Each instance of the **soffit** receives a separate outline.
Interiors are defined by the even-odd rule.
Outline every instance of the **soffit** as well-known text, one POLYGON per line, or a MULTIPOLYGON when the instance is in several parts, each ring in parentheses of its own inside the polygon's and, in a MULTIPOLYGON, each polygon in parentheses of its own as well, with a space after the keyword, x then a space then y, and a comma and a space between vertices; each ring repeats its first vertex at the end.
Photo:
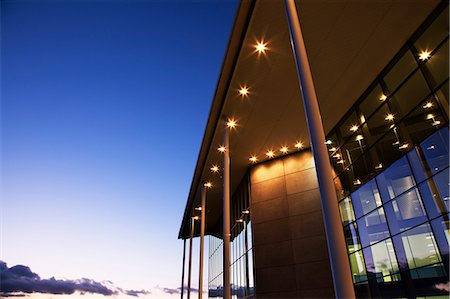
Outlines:
MULTIPOLYGON (((331 130, 396 53, 435 7, 438 1, 371 1, 298 1, 299 14, 323 121, 326 133, 331 130)), ((231 132, 230 145, 232 184, 233 192, 250 166, 248 158, 255 154, 260 160, 264 160, 266 151, 271 148, 279 154, 278 149, 285 144, 294 150, 293 144, 299 139, 309 147, 309 138, 297 76, 289 38, 288 26, 283 1, 257 1, 250 20, 234 70, 227 79, 221 76, 219 86, 226 80, 231 84, 223 91, 225 95, 220 113, 237 119, 238 127, 231 132), (269 51, 266 56, 254 54, 254 43, 262 39, 268 42, 269 51), (250 93, 245 99, 239 96, 238 91, 241 85, 248 85, 250 93)), ((212 182, 214 186, 208 193, 207 232, 212 234, 220 219, 222 201, 221 174, 212 173, 209 168, 213 165, 221 165, 221 155, 216 149, 222 142, 222 133, 217 120, 212 124, 209 120, 207 130, 213 131, 209 137, 205 134, 195 176, 212 182)), ((184 219, 179 236, 188 236, 187 215, 192 215, 193 208, 200 205, 200 184, 194 180, 184 219)), ((213 107, 221 100, 216 96, 213 103, 213 107)))

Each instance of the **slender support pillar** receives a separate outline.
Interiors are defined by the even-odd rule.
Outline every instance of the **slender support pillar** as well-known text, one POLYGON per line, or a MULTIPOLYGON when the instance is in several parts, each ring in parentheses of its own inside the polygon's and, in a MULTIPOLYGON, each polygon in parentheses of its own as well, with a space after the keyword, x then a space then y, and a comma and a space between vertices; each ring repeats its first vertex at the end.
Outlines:
POLYGON ((191 227, 190 238, 189 253, 189 257, 188 276, 187 297, 187 299, 190 299, 191 291, 191 284, 192 264, 192 257, 193 241, 193 237, 195 225, 195 217, 191 217, 191 227))
POLYGON ((245 260, 245 275, 246 285, 245 294, 246 298, 250 295, 249 282, 249 270, 248 251, 248 245, 247 226, 247 221, 245 220, 243 220, 244 230, 244 240, 245 260))
POLYGON ((231 295, 230 278, 230 152, 229 135, 229 131, 226 124, 226 117, 224 117, 223 122, 223 145, 226 149, 223 155, 223 169, 224 167, 223 176, 223 281, 224 299, 230 299, 231 295))
POLYGON ((325 137, 319 108, 305 46, 302 34, 298 15, 296 5, 294 0, 285 0, 285 4, 290 32, 291 41, 299 79, 308 127, 318 180, 325 228, 335 293, 336 298, 355 298, 345 240, 339 213, 337 199, 332 175, 332 171, 325 142, 325 137))
POLYGON ((204 240, 205 228, 206 200, 206 195, 207 187, 203 186, 202 190, 201 199, 201 227, 200 246, 199 267, 199 280, 198 299, 202 299, 203 291, 203 273, 204 251, 204 240))
POLYGON ((184 293, 184 280, 185 268, 185 264, 186 246, 186 239, 184 239, 183 242, 183 252, 182 267, 182 271, 181 288, 181 299, 183 299, 184 293))

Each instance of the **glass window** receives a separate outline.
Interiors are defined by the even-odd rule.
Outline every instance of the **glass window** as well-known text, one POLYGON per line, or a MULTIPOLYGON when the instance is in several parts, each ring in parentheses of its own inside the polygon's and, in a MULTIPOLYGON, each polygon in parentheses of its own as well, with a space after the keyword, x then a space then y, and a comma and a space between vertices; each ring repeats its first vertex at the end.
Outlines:
POLYGON ((406 230, 412 227, 427 221, 426 215, 418 190, 415 188, 389 202, 385 206, 385 210, 387 217, 389 226, 393 234, 406 230))
POLYGON ((370 272, 372 277, 376 277, 379 281, 380 280, 388 282, 394 280, 398 280, 391 275, 397 273, 399 269, 394 250, 391 239, 383 241, 364 249, 363 250, 364 254, 364 258, 366 262, 366 267, 368 272, 370 272))
POLYGON ((388 131, 395 118, 391 120, 387 117, 392 114, 386 102, 385 104, 381 106, 379 110, 378 110, 367 120, 367 124, 363 126, 362 130, 366 139, 365 141, 369 146, 373 144, 384 134, 388 131))
POLYGON ((419 185, 419 190, 421 194, 427 211, 430 218, 433 218, 448 212, 450 207, 449 186, 449 174, 447 170, 445 170, 419 185))
POLYGON ((379 208, 371 213, 357 220, 359 234, 363 247, 365 247, 386 238, 390 235, 387 227, 386 220, 384 213, 383 208, 379 208))
POLYGON ((445 268, 442 263, 437 263, 439 264, 430 265, 410 271, 412 279, 419 279, 437 277, 445 277, 446 273, 445 268))
POLYGON ((400 239, 406 256, 406 260, 408 264, 409 269, 412 269, 425 266, 436 263, 441 262, 441 258, 433 235, 430 228, 429 224, 425 224, 420 226, 394 237, 394 239, 400 239))
POLYGON ((344 233, 349 254, 350 253, 351 253, 361 249, 361 244, 356 227, 356 223, 352 223, 349 225, 344 227, 344 233))
POLYGON ((434 50, 437 45, 448 36, 449 32, 448 5, 447 8, 443 10, 439 17, 434 20, 432 24, 428 27, 418 40, 414 44, 419 52, 426 51, 430 51, 434 50))
POLYGON ((420 146, 425 157, 430 171, 433 174, 442 170, 448 167, 449 163, 449 131, 448 127, 445 127, 440 130, 429 137, 422 142, 420 146))
POLYGON ((435 238, 440 250, 441 255, 442 253, 442 258, 448 262, 449 257, 450 237, 450 222, 447 215, 436 219, 431 222, 431 224, 433 228, 435 238))
POLYGON ((448 39, 429 59, 426 63, 425 66, 429 71, 433 80, 433 88, 436 87, 449 77, 449 68, 448 70, 449 62, 449 52, 448 39))
POLYGON ((361 123, 365 122, 374 111, 387 99, 387 94, 386 96, 378 83, 373 89, 361 103, 359 106, 359 109, 363 115, 361 119, 360 118, 360 123, 361 123))
POLYGON ((399 119, 403 117, 407 114, 421 102, 431 92, 421 72, 417 70, 408 80, 405 84, 400 87, 398 91, 394 93, 392 97, 389 101, 389 104, 395 117, 399 119))
POLYGON ((407 157, 408 159, 414 175, 416 183, 417 182, 421 182, 425 180, 428 176, 424 168, 420 158, 419 155, 421 155, 420 150, 417 146, 415 148, 407 153, 407 157))
POLYGON ((364 262, 362 251, 358 251, 349 255, 350 265, 352 273, 353 282, 356 283, 360 282, 368 280, 367 279, 367 275, 364 262))
POLYGON ((418 67, 417 63, 413 54, 408 50, 391 69, 388 74, 384 78, 384 80, 389 89, 390 92, 393 92, 406 78, 412 71, 418 67))
POLYGON ((339 207, 341 218, 343 225, 345 225, 355 220, 354 212, 353 211, 352 202, 350 198, 351 197, 347 197, 339 203, 339 207))
POLYGON ((353 111, 342 123, 339 127, 339 131, 341 138, 341 140, 345 140, 356 131, 360 122, 356 114, 357 113, 353 111))
POLYGON ((354 209, 355 213, 358 218, 364 215, 382 205, 381 198, 376 185, 375 179, 373 179, 360 188, 352 194, 352 198, 354 205, 354 209))
POLYGON ((418 143, 428 136, 429 136, 445 125, 445 119, 443 118, 443 114, 436 101, 432 98, 429 98, 424 101, 413 111, 402 122, 407 129, 410 137, 414 144, 418 143))
POLYGON ((411 188, 415 185, 414 179, 406 157, 403 157, 394 163, 387 169, 378 175, 376 179, 383 201, 385 202, 397 196, 407 190, 411 188))

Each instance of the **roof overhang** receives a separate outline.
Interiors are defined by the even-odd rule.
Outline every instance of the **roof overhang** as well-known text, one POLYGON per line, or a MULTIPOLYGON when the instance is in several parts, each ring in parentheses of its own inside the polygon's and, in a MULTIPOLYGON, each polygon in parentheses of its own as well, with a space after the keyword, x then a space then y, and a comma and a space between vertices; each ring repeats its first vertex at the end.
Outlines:
MULTIPOLYGON (((222 142, 221 116, 226 115, 238 120, 238 127, 231 132, 230 143, 232 194, 250 166, 249 156, 255 155, 263 162, 266 150, 273 149, 278 155, 281 146, 286 146, 295 151, 294 143, 299 140, 309 147, 309 138, 298 80, 289 35, 287 20, 283 1, 262 1, 241 1, 237 13, 206 127, 178 238, 187 238, 189 234, 189 220, 200 203, 201 191, 204 181, 211 181, 214 187, 209 189, 206 228, 207 234, 212 233, 221 216, 222 195, 221 174, 210 172, 211 165, 221 165, 221 153, 216 150, 222 142), (262 40, 266 41, 269 49, 266 55, 255 53, 255 43, 262 40), (248 97, 240 97, 238 90, 243 85, 249 86, 248 97)), ((436 6, 440 2, 436 0, 410 1, 357 1, 353 0, 327 1, 297 1, 299 16, 326 134, 331 130, 436 6)))

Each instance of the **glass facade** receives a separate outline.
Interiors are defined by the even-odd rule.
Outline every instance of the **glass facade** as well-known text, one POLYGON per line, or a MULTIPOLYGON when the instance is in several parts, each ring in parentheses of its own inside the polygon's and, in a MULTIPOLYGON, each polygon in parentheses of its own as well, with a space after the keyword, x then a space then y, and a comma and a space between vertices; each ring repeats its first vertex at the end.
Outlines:
POLYGON ((441 296, 448 299, 448 293, 443 286, 449 282, 449 183, 448 72, 448 4, 444 3, 404 47, 340 122, 327 136, 327 144, 335 174, 335 182, 354 285, 357 297, 422 298, 441 296))
MULTIPOLYGON (((234 195, 232 202, 231 218, 232 220, 230 252, 231 258, 230 280, 231 286, 231 294, 232 298, 253 298, 254 294, 253 246, 249 202, 249 182, 245 178, 234 195)), ((215 236, 209 236, 209 260, 208 281, 209 297, 214 298, 223 297, 223 240, 215 236)))

